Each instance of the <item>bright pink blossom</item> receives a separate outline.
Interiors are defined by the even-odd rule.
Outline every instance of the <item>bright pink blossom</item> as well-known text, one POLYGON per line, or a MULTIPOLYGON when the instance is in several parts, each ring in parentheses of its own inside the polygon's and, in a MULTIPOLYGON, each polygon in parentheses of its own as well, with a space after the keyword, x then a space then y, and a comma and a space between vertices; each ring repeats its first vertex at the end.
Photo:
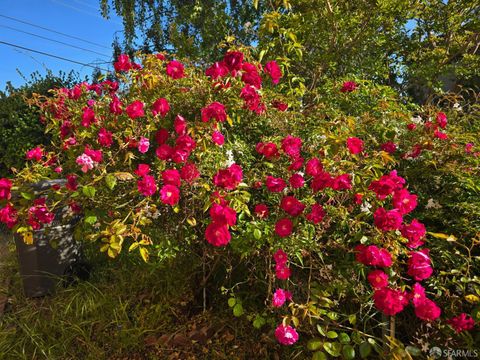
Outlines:
POLYGON ((228 74, 229 70, 223 61, 219 62, 216 62, 208 68, 206 69, 205 74, 210 77, 214 80, 220 77, 224 77, 228 74))
POLYGON ((98 137, 97 138, 100 145, 105 147, 109 147, 112 145, 113 141, 112 132, 111 132, 104 128, 101 128, 98 133, 98 137))
POLYGON ((424 249, 419 251, 410 253, 410 257, 408 260, 408 269, 407 274, 411 276, 414 280, 419 281, 429 278, 433 272, 431 265, 431 261, 429 255, 429 249, 424 249))
POLYGON ((415 307, 415 313, 418 318, 425 321, 433 321, 437 319, 440 315, 441 314, 441 310, 434 301, 431 300, 427 298, 425 298, 418 302, 418 303, 415 307))
POLYGON ((94 168, 94 163, 91 157, 85 154, 81 154, 83 155, 78 156, 76 160, 76 163, 81 166, 81 170, 85 173, 94 168))
POLYGON ((184 117, 180 115, 178 115, 175 117, 174 124, 174 128, 175 132, 179 135, 185 135, 186 133, 187 127, 187 123, 184 117))
POLYGON ((350 92, 352 92, 357 89, 358 85, 356 82, 352 81, 347 81, 343 83, 341 88, 340 91, 345 93, 350 92))
POLYGON ((392 316, 402 311, 408 303, 408 298, 406 292, 402 292, 401 290, 395 290, 388 287, 386 287, 379 289, 375 290, 373 297, 374 302, 376 307, 382 312, 386 315, 392 316))
POLYGON ((148 152, 150 146, 150 142, 149 139, 142 136, 139 141, 138 144, 138 150, 140 153, 144 153, 148 152))
POLYGON ((144 175, 141 180, 140 178, 137 182, 138 191, 143 195, 147 197, 152 195, 157 191, 157 187, 154 176, 148 175, 144 175))
POLYGON ((175 60, 173 60, 168 63, 166 67, 166 74, 173 79, 179 79, 184 77, 185 76, 184 71, 184 65, 181 63, 175 60))
POLYGON ((109 105, 110 112, 115 115, 121 115, 123 111, 122 108, 122 104, 117 96, 113 96, 112 99, 112 100, 109 105))
POLYGON ((236 71, 241 69, 243 62, 244 56, 242 52, 236 51, 230 51, 225 54, 224 59, 225 66, 231 71, 236 71))
POLYGON ((211 138, 212 142, 213 142, 217 145, 221 146, 223 145, 225 140, 224 139, 224 135, 219 131, 214 131, 212 134, 211 138))
POLYGON ((149 174, 150 170, 150 166, 147 164, 138 164, 137 169, 134 171, 136 175, 137 175, 141 177, 146 175, 149 174))
POLYGON ((4 223, 7 227, 11 229, 12 228, 16 225, 18 221, 17 212, 13 206, 9 203, 6 206, 0 209, 0 222, 4 223))
POLYGON ((180 192, 177 186, 167 184, 163 186, 160 190, 160 199, 162 203, 167 204, 172 206, 178 203, 180 198, 180 192))
POLYGON ((289 179, 289 183, 292 188, 302 188, 304 185, 305 181, 302 175, 297 173, 293 173, 289 179))
POLYGON ((392 170, 388 175, 384 175, 378 180, 372 181, 368 189, 376 193, 378 199, 383 200, 389 195, 398 190, 402 189, 405 183, 405 179, 397 175, 396 170, 392 170))
POLYGON ((195 164, 191 163, 186 163, 181 169, 180 171, 180 175, 183 180, 190 184, 194 182, 196 179, 200 177, 200 173, 197 168, 195 164))
POLYGON ((436 117, 436 121, 439 127, 443 129, 446 128, 447 124, 447 117, 445 113, 441 112, 439 112, 436 117))
POLYGON ((136 100, 127 106, 125 110, 128 116, 132 119, 134 119, 145 116, 144 109, 144 103, 138 100, 136 100))
POLYGON ((213 178, 213 182, 217 187, 221 187, 227 190, 234 190, 239 184, 242 180, 243 176, 242 168, 237 164, 233 164, 228 168, 219 170, 213 178))
POLYGON ((122 71, 126 72, 130 70, 132 68, 132 64, 128 55, 124 54, 120 54, 116 62, 114 64, 114 68, 116 72, 120 72, 122 71))
POLYGON ((155 116, 159 115, 163 118, 167 115, 170 110, 170 105, 167 99, 163 98, 159 98, 152 104, 151 111, 154 117, 155 116))
POLYGON ((473 329, 475 325, 475 322, 473 318, 469 316, 465 313, 461 313, 461 314, 446 321, 457 333, 467 330, 467 331, 473 329))
POLYGON ((280 280, 287 280, 291 275, 291 269, 284 264, 278 263, 277 263, 275 267, 275 276, 280 280))
POLYGON ((288 260, 288 255, 281 249, 279 249, 274 253, 273 258, 277 265, 286 266, 286 264, 288 260))
POLYGON ((293 158, 297 158, 300 154, 302 144, 302 140, 301 139, 297 137, 293 137, 292 135, 287 135, 282 141, 282 148, 284 152, 288 155, 293 158))
POLYGON ((0 200, 9 200, 11 197, 11 193, 12 183, 9 179, 5 178, 1 178, 0 181, 0 200))
POLYGON ((299 337, 298 334, 294 328, 288 325, 289 326, 283 326, 285 325, 281 324, 276 328, 275 332, 275 336, 277 340, 280 344, 288 346, 292 345, 297 342, 299 337))
POLYGON ((357 154, 362 152, 364 147, 364 141, 356 137, 349 137, 347 140, 347 146, 351 154, 357 154))
POLYGON ((178 187, 181 185, 181 181, 180 174, 177 169, 167 169, 163 171, 161 176, 162 178, 163 183, 166 184, 173 185, 178 187))
POLYGON ((226 205, 221 205, 215 202, 210 209, 210 216, 213 221, 218 224, 225 224, 233 227, 236 223, 237 218, 236 217, 236 211, 232 208, 226 205))
POLYGON ((83 108, 82 118, 81 125, 85 127, 90 127, 92 124, 97 122, 97 121, 94 110, 87 106, 83 108))
POLYGON ((279 66, 276 61, 270 61, 266 63, 265 68, 265 72, 271 77, 273 84, 278 84, 279 81, 282 76, 282 72, 279 66))
POLYGON ((38 162, 41 161, 41 160, 44 155, 43 149, 39 147, 37 147, 27 151, 26 155, 26 159, 29 160, 34 160, 38 162))
POLYGON ((370 284, 374 289, 380 289, 388 286, 388 275, 384 272, 381 270, 375 270, 371 272, 370 272, 367 277, 370 284))
POLYGON ((272 297, 272 306, 277 308, 283 306, 286 301, 289 300, 289 302, 292 298, 292 296, 290 292, 280 288, 275 291, 275 292, 272 297))
POLYGON ((371 266, 386 267, 390 267, 392 264, 392 258, 390 254, 386 249, 380 248, 374 245, 366 246, 362 244, 356 246, 354 250, 356 254, 356 260, 361 263, 365 265, 371 266))
POLYGON ((270 192, 281 192, 285 189, 286 185, 286 182, 281 178, 276 178, 272 176, 267 176, 266 179, 265 183, 267 188, 270 192))
POLYGON ((315 157, 311 159, 306 163, 306 169, 305 167, 306 174, 311 176, 314 177, 321 174, 323 171, 323 166, 321 162, 318 158, 315 157))
POLYGON ((422 241, 426 234, 426 229, 424 225, 416 219, 413 219, 411 223, 407 225, 408 224, 403 224, 400 230, 403 237, 409 240, 406 246, 412 249, 416 248, 423 245, 425 241, 422 241))
POLYGON ((218 102, 214 102, 203 108, 201 112, 202 120, 204 122, 206 122, 212 119, 213 119, 220 122, 224 122, 227 118, 226 110, 224 105, 218 102))
POLYGON ((231 239, 231 235, 226 224, 220 224, 215 222, 211 222, 207 227, 205 231, 205 237, 207 241, 212 245, 218 247, 227 245, 231 239))
POLYGON ((402 215, 408 214, 416 208, 417 204, 417 196, 411 193, 406 189, 402 189, 395 192, 392 199, 393 207, 399 210, 402 215))

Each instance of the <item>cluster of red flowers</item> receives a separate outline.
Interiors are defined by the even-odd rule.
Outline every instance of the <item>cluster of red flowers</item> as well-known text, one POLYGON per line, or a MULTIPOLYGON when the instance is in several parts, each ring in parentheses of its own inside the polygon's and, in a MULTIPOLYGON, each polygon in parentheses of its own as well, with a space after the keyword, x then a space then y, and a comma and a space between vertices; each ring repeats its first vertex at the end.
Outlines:
MULTIPOLYGON (((423 239, 426 233, 425 226, 415 219, 409 224, 403 224, 403 216, 414 210, 417 205, 417 196, 409 193, 404 187, 406 183, 405 179, 397 175, 395 170, 370 183, 369 189, 374 192, 379 200, 384 200, 391 195, 393 208, 389 211, 380 206, 374 213, 374 223, 376 227, 385 232, 396 230, 400 230, 403 236, 408 240, 407 247, 413 249, 423 245, 423 239)), ((426 297, 424 288, 418 282, 413 286, 410 294, 404 291, 390 287, 388 275, 381 270, 374 270, 368 276, 369 282, 374 289, 373 299, 376 307, 386 315, 394 315, 402 311, 411 299, 416 314, 421 320, 432 321, 440 316, 441 310, 434 302, 426 297)), ((367 266, 380 267, 390 267, 393 263, 391 254, 385 249, 380 249, 374 245, 358 245, 355 249, 357 261, 367 266)), ((433 272, 428 249, 410 252, 407 274, 416 281, 420 281, 429 278, 433 272)))
MULTIPOLYGON (((282 249, 278 249, 273 256, 275 263, 275 270, 277 279, 282 280, 288 280, 291 274, 291 271, 287 264, 288 260, 288 256, 282 249)), ((281 324, 276 328, 275 335, 278 342, 284 345, 291 345, 298 341, 298 334, 294 328, 288 325, 281 324)), ((292 301, 292 296, 291 292, 280 288, 278 288, 273 295, 272 300, 272 305, 277 308, 282 307, 287 300, 292 301)))
MULTIPOLYGON (((265 104, 262 103, 262 97, 258 91, 262 86, 262 78, 260 74, 262 70, 271 78, 273 84, 277 84, 282 76, 282 72, 278 64, 274 61, 267 62, 264 68, 244 61, 244 53, 237 51, 228 51, 225 55, 223 60, 215 63, 206 70, 206 75, 216 81, 216 85, 220 84, 223 87, 229 87, 230 83, 228 79, 222 84, 218 81, 228 75, 235 77, 240 77, 244 85, 240 93, 240 97, 244 100, 244 107, 258 114, 262 114, 266 109, 265 104)), ((281 111, 287 110, 285 104, 279 102, 273 105, 281 111)))

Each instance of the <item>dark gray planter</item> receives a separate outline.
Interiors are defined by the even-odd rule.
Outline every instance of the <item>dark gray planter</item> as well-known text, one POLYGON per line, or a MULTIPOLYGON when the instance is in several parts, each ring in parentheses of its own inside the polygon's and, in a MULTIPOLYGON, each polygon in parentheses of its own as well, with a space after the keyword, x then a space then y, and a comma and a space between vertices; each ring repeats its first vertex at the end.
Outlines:
MULTIPOLYGON (((57 284, 62 281, 64 281, 66 276, 72 276, 74 272, 74 268, 80 263, 81 257, 81 251, 80 244, 73 239, 73 229, 80 218, 69 219, 71 220, 65 224, 65 217, 69 208, 63 208, 55 212, 55 219, 52 223, 33 233, 34 241, 33 245, 29 245, 25 244, 22 237, 18 235, 14 236, 19 260, 20 273, 23 284, 24 292, 27 297, 38 297, 48 295, 53 293, 57 284)), ((35 192, 44 190, 56 184, 63 185, 66 180, 53 180, 49 181, 43 181, 32 186, 35 192)))

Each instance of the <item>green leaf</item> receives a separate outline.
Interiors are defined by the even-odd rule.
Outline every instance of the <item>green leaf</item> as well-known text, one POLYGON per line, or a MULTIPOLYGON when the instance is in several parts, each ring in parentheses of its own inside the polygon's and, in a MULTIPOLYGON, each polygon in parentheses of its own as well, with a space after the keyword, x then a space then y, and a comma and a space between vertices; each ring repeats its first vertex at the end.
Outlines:
POLYGON ((340 333, 338 338, 339 342, 343 344, 347 344, 350 343, 351 340, 348 334, 344 333, 340 333))
POLYGON ((334 357, 336 357, 340 356, 341 350, 342 347, 340 343, 336 342, 333 343, 329 342, 325 342, 323 345, 324 350, 329 354, 334 357))
POLYGON ((25 199, 27 200, 31 200, 35 197, 34 196, 32 193, 25 192, 21 192, 21 196, 25 199))
POLYGON ((229 307, 234 307, 236 303, 236 299, 232 297, 228 299, 228 303, 229 307))
POLYGON ((84 218, 84 222, 88 224, 93 225, 97 220, 97 216, 93 215, 89 215, 84 218))
POLYGON ((312 357, 312 360, 327 360, 327 355, 324 353, 320 351, 318 351, 314 353, 312 357))
POLYGON ((105 178, 105 180, 107 187, 111 190, 113 190, 117 183, 117 178, 112 174, 107 174, 105 178))
POLYGON ((314 351, 320 349, 322 346, 322 340, 319 338, 315 338, 308 341, 307 346, 308 350, 314 351))
POLYGON ((264 318, 258 315, 257 315, 253 322, 253 326, 257 329, 259 329, 265 325, 266 321, 264 318))
POLYGON ((259 229, 255 229, 253 233, 253 234, 255 238, 255 239, 260 240, 261 238, 262 233, 261 232, 259 229))
POLYGON ((350 345, 345 345, 342 350, 342 353, 345 360, 351 360, 355 359, 355 352, 354 348, 350 345))
POLYGON ((239 317, 243 315, 244 312, 243 307, 240 303, 237 303, 233 308, 233 314, 235 317, 239 317))
POLYGON ((365 359, 366 358, 370 355, 372 350, 372 346, 367 342, 362 342, 364 343, 360 344, 359 350, 361 358, 365 359))
POLYGON ((318 331, 320 335, 325 336, 326 336, 326 332, 325 331, 321 325, 317 324, 317 331, 318 331))
POLYGON ((350 324, 354 325, 356 322, 356 314, 351 314, 350 316, 349 314, 348 320, 350 324))
POLYGON ((334 331, 328 331, 326 335, 328 338, 333 339, 337 338, 338 336, 338 334, 334 331))
POLYGON ((94 198, 96 193, 96 189, 94 187, 90 186, 85 186, 82 188, 82 192, 86 197, 90 198, 94 198))

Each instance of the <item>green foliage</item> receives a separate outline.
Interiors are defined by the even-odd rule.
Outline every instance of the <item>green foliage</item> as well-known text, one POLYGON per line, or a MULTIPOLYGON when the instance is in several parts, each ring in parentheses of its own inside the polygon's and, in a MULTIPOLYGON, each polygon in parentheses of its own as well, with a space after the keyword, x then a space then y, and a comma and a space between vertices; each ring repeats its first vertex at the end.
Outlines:
POLYGON ((71 86, 79 80, 74 73, 66 74, 60 73, 57 77, 49 72, 44 78, 36 73, 32 74, 31 78, 23 85, 16 89, 12 85, 8 84, 5 91, 0 91, 0 176, 7 176, 11 173, 10 169, 15 168, 20 171, 25 165, 25 152, 37 145, 46 145, 50 143, 50 136, 45 134, 45 128, 41 121, 40 112, 37 108, 28 104, 26 100, 30 98, 34 92, 46 96, 49 94, 50 89, 71 86))

